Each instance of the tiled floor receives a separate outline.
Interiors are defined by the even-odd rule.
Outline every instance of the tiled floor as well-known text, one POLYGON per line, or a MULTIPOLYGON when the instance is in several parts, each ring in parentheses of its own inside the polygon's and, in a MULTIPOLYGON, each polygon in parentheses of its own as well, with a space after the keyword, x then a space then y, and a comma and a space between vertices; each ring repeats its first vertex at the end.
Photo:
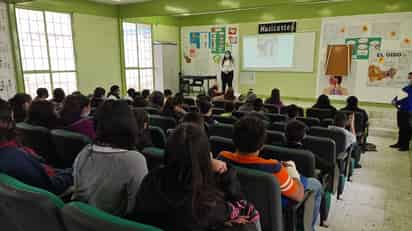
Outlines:
POLYGON ((333 199, 331 213, 328 220, 329 229, 317 228, 321 231, 408 231, 412 231, 412 152, 399 152, 388 147, 394 141, 387 138, 378 138, 372 137, 368 141, 377 145, 378 152, 368 152, 362 156, 362 162, 363 168, 356 171, 352 181, 346 185, 345 191, 342 200, 337 201, 333 199))

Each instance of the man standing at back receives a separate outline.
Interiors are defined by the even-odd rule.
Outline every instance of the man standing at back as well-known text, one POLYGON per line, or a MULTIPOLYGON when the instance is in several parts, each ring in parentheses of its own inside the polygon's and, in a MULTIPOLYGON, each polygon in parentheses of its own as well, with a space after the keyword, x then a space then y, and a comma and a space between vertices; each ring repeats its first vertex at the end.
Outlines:
POLYGON ((398 142, 390 147, 395 148, 399 148, 399 151, 409 151, 410 143, 409 145, 412 134, 412 71, 408 75, 409 84, 401 90, 408 95, 400 100, 397 96, 393 101, 393 103, 398 109, 397 116, 397 120, 399 131, 398 142))

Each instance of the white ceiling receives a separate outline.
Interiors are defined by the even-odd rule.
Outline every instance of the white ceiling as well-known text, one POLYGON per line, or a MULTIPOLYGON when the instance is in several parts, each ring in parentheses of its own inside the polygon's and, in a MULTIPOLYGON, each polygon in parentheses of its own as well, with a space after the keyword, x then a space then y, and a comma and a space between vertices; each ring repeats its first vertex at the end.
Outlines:
POLYGON ((107 4, 122 4, 135 3, 144 2, 153 1, 151 0, 88 0, 90 1, 102 3, 107 4))

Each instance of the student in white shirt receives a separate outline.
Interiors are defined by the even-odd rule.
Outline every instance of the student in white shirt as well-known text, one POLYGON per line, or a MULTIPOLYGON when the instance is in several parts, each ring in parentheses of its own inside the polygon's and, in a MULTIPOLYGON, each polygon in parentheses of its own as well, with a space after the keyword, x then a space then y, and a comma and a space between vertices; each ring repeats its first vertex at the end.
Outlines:
POLYGON ((348 117, 345 112, 341 112, 340 111, 336 113, 335 118, 335 125, 329 126, 329 129, 340 131, 342 131, 345 135, 345 148, 348 149, 352 146, 352 156, 355 160, 355 168, 359 168, 363 167, 359 164, 361 152, 360 148, 357 142, 354 119, 354 114, 350 114, 348 117))
POLYGON ((234 61, 232 55, 230 51, 226 51, 224 57, 222 61, 221 71, 222 85, 222 92, 225 93, 226 87, 232 88, 233 83, 234 71, 234 61))

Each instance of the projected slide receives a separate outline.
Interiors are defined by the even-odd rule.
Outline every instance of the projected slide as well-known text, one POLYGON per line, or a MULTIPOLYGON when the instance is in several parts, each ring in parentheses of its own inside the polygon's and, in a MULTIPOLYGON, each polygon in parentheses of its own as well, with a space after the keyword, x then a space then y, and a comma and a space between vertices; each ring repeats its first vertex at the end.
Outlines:
POLYGON ((243 40, 243 67, 246 69, 263 69, 280 68, 284 68, 293 67, 295 39, 295 34, 285 34, 283 35, 269 35, 249 36, 245 36, 243 40))

